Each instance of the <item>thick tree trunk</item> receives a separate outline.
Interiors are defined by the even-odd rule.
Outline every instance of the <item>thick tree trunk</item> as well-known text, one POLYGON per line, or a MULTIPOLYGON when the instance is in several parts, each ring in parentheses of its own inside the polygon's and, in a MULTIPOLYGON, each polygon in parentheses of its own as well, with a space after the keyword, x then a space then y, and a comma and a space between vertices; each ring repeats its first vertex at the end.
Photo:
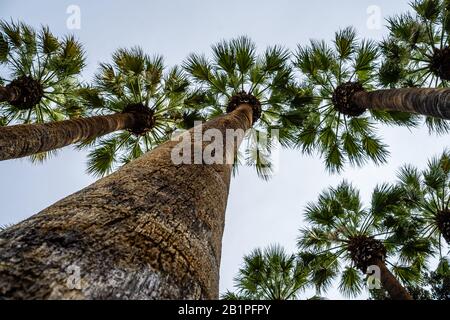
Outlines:
POLYGON ((13 87, 7 87, 9 86, 3 87, 5 86, 0 86, 0 102, 8 102, 8 103, 12 102, 16 100, 19 94, 18 90, 17 90, 13 87))
MULTIPOLYGON (((179 142, 169 141, 127 165, 115 173, 60 201, 32 217, 0 233, 0 297, 16 299, 61 299, 214 299, 218 298, 219 270, 224 219, 231 174, 231 164, 175 164, 172 160, 172 152, 179 142), (76 277, 79 272, 80 280, 76 277)), ((238 129, 247 130, 252 124, 252 108, 244 103, 231 113, 215 119, 187 132, 192 135, 187 146, 194 145, 192 133, 216 128, 224 134, 227 129, 238 129)), ((235 151, 237 147, 227 145, 223 152, 235 151)), ((210 144, 204 142, 199 145, 201 151, 210 144)))
POLYGON ((0 161, 28 156, 36 153, 48 151, 56 149, 88 139, 94 138, 114 131, 132 128, 136 120, 136 116, 131 113, 123 113, 111 115, 61 121, 43 124, 28 124, 0 127, 0 161))
POLYGON ((403 89, 380 90, 369 92, 361 91, 354 94, 351 101, 361 108, 394 111, 408 112, 445 119, 450 119, 450 89, 446 88, 439 89, 425 88, 401 88, 403 89))
POLYGON ((400 283, 390 271, 386 266, 384 262, 380 260, 375 263, 380 269, 381 284, 384 289, 388 292, 391 299, 396 300, 413 300, 409 293, 400 283))

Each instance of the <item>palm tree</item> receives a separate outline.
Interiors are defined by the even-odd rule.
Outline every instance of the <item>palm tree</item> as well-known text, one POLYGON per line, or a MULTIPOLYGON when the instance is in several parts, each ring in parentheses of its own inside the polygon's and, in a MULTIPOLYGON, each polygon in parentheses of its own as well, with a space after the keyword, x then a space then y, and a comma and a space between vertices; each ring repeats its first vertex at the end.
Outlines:
MULTIPOLYGON (((337 188, 331 188, 321 193, 317 202, 308 204, 305 211, 305 217, 310 226, 302 229, 298 242, 299 250, 303 252, 300 256, 311 269, 310 277, 319 292, 327 289, 335 278, 340 275, 339 289, 345 296, 356 296, 362 292, 364 283, 361 273, 366 274, 370 266, 376 266, 380 272, 380 279, 381 285, 393 299, 411 299, 410 295, 389 269, 387 265, 391 265, 393 271, 404 284, 412 283, 420 278, 420 266, 413 263, 407 266, 399 264, 395 265, 388 260, 397 256, 396 244, 407 239, 400 239, 398 234, 393 237, 394 232, 385 228, 383 224, 383 217, 397 208, 402 198, 402 193, 399 189, 382 184, 373 191, 370 208, 363 208, 358 191, 344 180, 337 188)), ((417 241, 411 241, 418 247, 413 256, 420 252, 429 252, 429 248, 417 241)))
POLYGON ((385 67, 382 79, 386 80, 385 85, 394 85, 403 82, 414 84, 420 87, 426 86, 433 87, 447 87, 450 79, 450 65, 448 61, 450 57, 449 38, 448 28, 450 9, 448 1, 444 0, 415 0, 411 4, 414 13, 405 13, 388 18, 389 37, 381 43, 386 49, 385 53, 386 63, 395 61, 396 65, 390 63, 391 68, 385 67))
MULTIPOLYGON (((3 71, 0 78, 0 125, 14 124, 39 123, 62 120, 67 118, 80 117, 84 111, 76 101, 76 92, 79 82, 78 77, 85 64, 85 59, 83 49, 80 43, 72 36, 59 39, 53 35, 47 27, 43 27, 38 31, 21 22, 12 22, 0 21, 0 65, 3 71)), ((41 154, 31 159, 40 160, 45 159, 45 154, 41 154)))
POLYGON ((244 263, 234 280, 237 293, 227 291, 222 297, 222 299, 229 300, 290 300, 297 299, 300 292, 307 286, 307 273, 306 269, 297 259, 295 255, 288 255, 282 246, 274 245, 263 250, 257 249, 253 250, 249 255, 244 256, 244 263))
MULTIPOLYGON (((421 281, 418 285, 410 286, 406 287, 414 298, 414 300, 450 300, 450 264, 447 256, 441 259, 435 271, 427 270, 423 273, 421 281)), ((381 290, 372 290, 370 300, 389 300, 390 298, 385 291, 380 289, 381 290)))
POLYGON ((431 240, 434 246, 439 250, 440 256, 442 259, 442 249, 444 245, 443 240, 450 244, 450 152, 445 150, 440 157, 435 157, 429 161, 427 169, 420 171, 415 167, 408 165, 401 168, 398 175, 398 185, 404 192, 404 200, 406 203, 407 213, 402 215, 397 214, 397 217, 409 219, 410 223, 414 223, 418 225, 418 236, 422 238, 431 240))
POLYGON ((295 65, 303 75, 299 78, 313 88, 314 95, 320 100, 318 105, 310 107, 309 114, 298 137, 298 142, 305 152, 319 151, 325 159, 325 163, 329 171, 340 171, 346 161, 360 166, 369 159, 378 164, 385 162, 388 154, 386 147, 375 134, 375 122, 390 124, 414 126, 418 120, 416 114, 428 115, 450 120, 450 110, 446 99, 447 89, 406 88, 374 91, 376 84, 378 46, 372 41, 358 41, 354 28, 347 28, 336 32, 333 46, 329 46, 323 41, 312 41, 309 47, 299 46, 296 54, 295 65))
POLYGON ((368 41, 357 42, 355 29, 347 28, 336 33, 333 47, 328 46, 324 41, 312 41, 309 47, 298 47, 294 64, 301 72, 301 82, 305 81, 313 90, 313 94, 317 101, 316 105, 312 105, 305 111, 307 115, 297 136, 297 142, 304 152, 310 153, 318 151, 323 157, 327 169, 332 172, 341 171, 346 162, 361 166, 369 159, 378 164, 385 162, 389 152, 376 134, 375 127, 375 122, 413 125, 414 121, 409 115, 397 112, 390 113, 371 109, 369 113, 365 114, 365 110, 350 103, 350 99, 353 94, 370 90, 374 87, 373 79, 376 71, 377 47, 374 42, 368 41))
POLYGON ((185 99, 188 81, 176 67, 163 76, 163 57, 157 56, 150 58, 139 47, 130 50, 120 49, 113 54, 114 64, 101 64, 95 87, 86 87, 76 90, 78 98, 82 97, 82 105, 95 116, 43 124, 32 124, 18 125, 0 128, 0 160, 16 158, 51 150, 80 142, 82 147, 95 145, 98 147, 89 154, 89 172, 99 175, 110 173, 117 163, 124 164, 138 157, 166 139, 177 121, 171 117, 180 114, 182 105, 185 99))
MULTIPOLYGON (((232 171, 232 161, 242 141, 243 133, 252 127, 261 116, 267 115, 256 97, 236 90, 237 94, 230 97, 226 114, 214 118, 161 145, 84 189, 58 202, 39 213, 20 223, 0 232, 0 296, 11 298, 77 298, 81 299, 104 298, 187 299, 213 299, 219 296, 218 284, 225 213, 232 171), (206 141, 197 141, 196 136, 214 132, 215 138, 223 147, 212 150, 206 141), (80 270, 79 286, 67 286, 67 268, 80 270), (196 162, 196 156, 215 152, 221 158, 209 165, 202 156, 200 163, 196 162), (187 143, 186 154, 182 162, 175 161, 187 143), (232 140, 226 134, 232 131, 232 140)), ((268 63, 272 55, 260 57, 262 70, 253 70, 263 79, 252 84, 264 83, 264 88, 259 91, 259 96, 271 99, 283 95, 285 81, 273 80, 281 76, 282 69, 268 63)), ((249 56, 241 53, 252 47, 245 40, 234 41, 236 57, 249 56)), ((236 63, 235 72, 240 80, 247 77, 246 64, 239 58, 236 63)))
POLYGON ((88 172, 98 176, 103 176, 110 173, 116 168, 138 158, 142 155, 168 139, 170 135, 177 128, 190 129, 194 125, 186 123, 201 119, 201 116, 189 110, 189 105, 196 99, 202 98, 195 92, 188 92, 189 81, 180 69, 175 67, 164 74, 163 58, 159 56, 151 57, 145 54, 141 48, 136 47, 129 50, 125 49, 118 49, 113 55, 113 63, 104 63, 100 65, 100 69, 95 78, 94 86, 81 92, 87 108, 94 115, 105 115, 126 113, 130 111, 141 110, 149 116, 149 123, 144 123, 133 128, 126 128, 101 137, 96 136, 83 142, 80 147, 95 147, 88 155, 88 172))
POLYGON ((426 275, 426 278, 431 286, 432 298, 436 300, 450 300, 450 261, 448 257, 441 259, 441 260, 436 270, 426 275))
POLYGON ((201 111, 208 118, 213 118, 232 110, 237 104, 233 102, 229 103, 233 96, 240 94, 247 94, 255 97, 261 105, 261 110, 254 114, 255 119, 259 119, 246 136, 244 154, 239 153, 236 157, 235 170, 244 160, 247 165, 255 167, 259 176, 265 179, 269 178, 273 169, 271 162, 271 149, 276 137, 283 146, 289 146, 292 142, 292 132, 297 130, 295 126, 300 125, 304 117, 303 106, 312 102, 308 88, 294 86, 291 68, 289 62, 290 53, 281 46, 274 46, 267 48, 263 54, 258 56, 256 52, 256 46, 249 37, 242 36, 228 41, 222 41, 212 46, 212 57, 208 59, 205 55, 193 54, 189 55, 183 66, 198 86, 198 90, 208 92, 208 98, 201 111), (291 96, 296 97, 298 102, 295 108, 291 108, 288 101, 291 96), (272 136, 272 129, 278 130, 279 137, 272 136))
MULTIPOLYGON (((384 58, 380 67, 379 74, 380 84, 384 87, 394 88, 399 87, 447 87, 450 79, 450 67, 448 59, 450 53, 448 28, 449 14, 449 7, 447 1, 437 0, 417 0, 411 3, 413 13, 407 13, 388 18, 389 37, 380 43, 380 48, 384 58)), ((426 123, 430 130, 440 133, 449 132, 450 124, 438 117, 426 117, 426 123)))

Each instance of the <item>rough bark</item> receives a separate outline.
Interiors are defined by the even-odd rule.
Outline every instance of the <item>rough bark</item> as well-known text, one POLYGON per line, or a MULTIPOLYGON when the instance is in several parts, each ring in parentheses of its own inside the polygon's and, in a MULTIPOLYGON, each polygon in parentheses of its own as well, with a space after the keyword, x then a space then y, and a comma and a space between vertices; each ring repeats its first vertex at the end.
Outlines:
POLYGON ((12 87, 5 86, 0 86, 0 102, 8 102, 8 103, 12 102, 16 100, 19 94, 19 92, 16 88, 12 87))
POLYGON ((61 121, 43 124, 28 124, 0 127, 0 161, 28 156, 36 153, 48 151, 63 147, 74 143, 93 138, 118 130, 128 129, 133 127, 136 121, 136 116, 131 113, 124 113, 111 115, 61 121))
POLYGON ((409 293, 400 283, 390 271, 386 266, 384 262, 379 259, 376 263, 380 270, 381 282, 382 287, 389 293, 390 297, 394 300, 413 300, 412 296, 409 293))
MULTIPOLYGON (((32 217, 0 233, 0 298, 16 299, 218 299, 219 270, 224 219, 231 174, 231 164, 174 164, 171 158, 172 149, 177 145, 178 141, 169 141, 127 165, 115 173, 60 201, 32 217), (81 284, 78 288, 66 285, 73 280, 69 276, 73 270, 80 270, 81 284)), ((226 129, 249 129, 252 122, 252 108, 248 105, 242 105, 234 111, 206 123, 196 130, 219 129, 223 134, 226 129)), ((202 142, 201 150, 210 143, 202 142)), ((231 146, 223 152, 231 152, 231 146)))
POLYGON ((403 88, 401 89, 380 90, 369 92, 361 91, 354 94, 352 98, 352 103, 362 108, 392 111, 399 111, 413 113, 445 119, 450 119, 450 89, 446 88, 437 89, 427 88, 403 88))

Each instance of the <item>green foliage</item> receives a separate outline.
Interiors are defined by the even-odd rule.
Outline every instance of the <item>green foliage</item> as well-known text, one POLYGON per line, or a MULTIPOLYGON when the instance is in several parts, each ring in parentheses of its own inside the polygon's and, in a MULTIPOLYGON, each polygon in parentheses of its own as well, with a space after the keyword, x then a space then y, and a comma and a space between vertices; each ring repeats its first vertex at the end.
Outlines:
MULTIPOLYGON (((386 224, 385 217, 395 215, 397 211, 403 204, 403 191, 397 187, 384 184, 376 187, 372 194, 371 205, 367 208, 363 207, 358 190, 344 180, 338 187, 325 190, 320 194, 317 201, 307 205, 304 214, 308 226, 300 230, 300 235, 297 243, 301 259, 309 270, 309 279, 315 286, 318 292, 326 292, 335 278, 339 277, 339 284, 338 288, 346 297, 355 297, 359 295, 365 286, 365 278, 357 266, 350 253, 350 244, 362 236, 374 238, 382 242, 387 252, 387 260, 389 264, 393 260, 397 263, 392 265, 392 269, 404 284, 417 283, 420 279, 421 265, 417 265, 417 258, 404 261, 398 258, 397 253, 402 243, 394 240, 395 231, 399 226, 400 222, 396 220, 386 224)), ((426 246, 423 251, 430 249, 426 246)), ((416 242, 416 249, 420 244, 416 242)))
MULTIPOLYGON (((437 219, 439 213, 446 212, 450 212, 450 154, 447 149, 441 156, 432 158, 428 163, 427 168, 421 171, 414 167, 410 166, 403 166, 398 173, 398 179, 397 186, 403 191, 404 195, 403 199, 407 208, 407 212, 402 216, 399 211, 397 219, 404 219, 406 223, 416 226, 418 238, 427 240, 428 245, 432 245, 441 255, 446 242, 444 238, 437 219)), ((411 253, 424 251, 416 247, 411 249, 411 253)), ((429 255, 433 253, 430 249, 423 253, 429 255)))
POLYGON ((123 112, 129 104, 141 104, 154 112, 155 126, 145 134, 137 136, 127 131, 115 132, 91 141, 86 141, 80 144, 80 148, 91 148, 88 157, 88 172, 96 176, 103 176, 112 172, 117 168, 139 157, 168 139, 177 128, 186 129, 192 127, 194 121, 203 119, 203 115, 197 111, 189 108, 189 103, 195 104, 203 97, 198 93, 188 93, 189 82, 183 71, 176 67, 164 71, 163 57, 157 55, 149 57, 139 46, 129 49, 119 49, 112 54, 112 63, 101 63, 95 78, 94 85, 81 88, 78 93, 91 115, 105 115, 123 112), (189 100, 187 105, 184 103, 189 100))
POLYGON ((334 91, 339 85, 349 82, 360 82, 366 90, 371 90, 376 85, 374 81, 377 69, 378 48, 374 42, 363 40, 358 42, 355 30, 350 27, 336 32, 333 46, 329 46, 323 41, 311 41, 310 46, 299 46, 296 53, 294 64, 303 75, 307 87, 312 88, 315 104, 309 104, 302 120, 302 125, 295 134, 295 139, 298 147, 307 154, 318 153, 324 159, 325 167, 332 173, 342 171, 346 164, 361 166, 370 161, 379 164, 385 163, 389 154, 387 147, 376 134, 375 122, 380 122, 386 124, 412 126, 416 124, 413 116, 409 114, 394 112, 369 111, 359 117, 352 117, 344 114, 336 109, 332 100, 334 91))
MULTIPOLYGON (((448 75, 444 75, 437 70, 436 61, 436 53, 449 48, 450 16, 449 4, 447 0, 416 0, 411 3, 412 13, 398 15, 388 19, 389 37, 382 42, 380 46, 383 57, 380 69, 379 80, 381 85, 388 88, 405 87, 448 87, 448 75)), ((427 117, 425 122, 431 133, 444 134, 450 130, 450 123, 445 120, 427 117)), ((441 63, 449 59, 445 57, 441 63)))
POLYGON ((79 75, 85 64, 85 55, 81 44, 72 36, 59 39, 51 33, 48 27, 43 27, 37 31, 25 23, 13 21, 9 22, 2 20, 0 24, 0 64, 5 67, 6 78, 0 78, 4 85, 15 79, 24 76, 28 76, 39 82, 43 88, 43 97, 39 104, 30 109, 23 110, 5 102, 0 102, 0 116, 9 124, 32 123, 40 123, 60 120, 73 117, 78 117, 83 114, 83 109, 77 101, 77 90, 79 86, 79 75))
POLYGON ((283 248, 277 245, 273 245, 263 250, 259 249, 254 250, 248 255, 244 256, 244 261, 243 265, 239 270, 238 274, 235 278, 235 286, 237 290, 235 293, 228 291, 222 296, 222 299, 229 300, 292 300, 297 299, 299 295, 307 285, 306 276, 307 273, 305 268, 295 256, 287 254, 283 248))
MULTIPOLYGON (((383 57, 380 69, 379 80, 381 86, 390 88, 403 87, 448 87, 448 76, 439 71, 440 65, 446 61, 448 56, 440 59, 436 58, 438 53, 449 48, 450 16, 449 4, 447 0, 416 0, 411 3, 413 12, 392 17, 388 19, 389 37, 380 43, 380 47, 383 57)), ((427 117, 425 122, 431 133, 444 134, 450 130, 450 123, 445 120, 427 117)))
POLYGON ((281 46, 273 46, 268 48, 261 54, 257 54, 254 42, 247 37, 242 36, 228 41, 222 41, 212 46, 212 53, 211 58, 201 54, 192 54, 184 61, 183 66, 190 76, 200 92, 209 92, 209 97, 202 106, 202 114, 208 119, 224 114, 230 98, 240 92, 244 91, 257 97, 262 105, 262 116, 254 126, 255 131, 247 135, 244 145, 236 159, 244 160, 235 162, 235 173, 241 162, 254 167, 259 176, 265 179, 269 178, 273 169, 271 162, 271 148, 265 146, 273 146, 275 138, 271 133, 271 129, 278 129, 281 146, 291 146, 293 134, 305 117, 304 106, 312 102, 312 98, 306 87, 295 85, 292 78, 292 71, 289 63, 290 53, 281 46), (262 133, 271 138, 262 141, 256 133, 262 133), (291 104, 291 97, 295 97, 295 105, 291 104))
MULTIPOLYGON (((83 116, 84 110, 78 100, 77 92, 80 82, 80 74, 85 65, 85 54, 81 45, 72 35, 59 39, 50 32, 49 28, 44 26, 37 30, 22 22, 0 20, 0 65, 4 71, 0 77, 0 85, 6 85, 16 79, 23 77, 30 77, 39 83, 43 90, 43 96, 39 103, 31 108, 23 108, 4 102, 0 102, 0 113, 1 125, 36 123, 42 123, 52 121, 56 121, 83 116)), ((55 152, 35 155, 29 158, 33 162, 42 162, 55 152)))
POLYGON ((345 267, 347 268, 343 271, 338 289, 342 292, 344 296, 351 297, 357 296, 361 293, 363 289, 363 284, 362 286, 363 280, 361 274, 356 269, 349 267, 345 267))

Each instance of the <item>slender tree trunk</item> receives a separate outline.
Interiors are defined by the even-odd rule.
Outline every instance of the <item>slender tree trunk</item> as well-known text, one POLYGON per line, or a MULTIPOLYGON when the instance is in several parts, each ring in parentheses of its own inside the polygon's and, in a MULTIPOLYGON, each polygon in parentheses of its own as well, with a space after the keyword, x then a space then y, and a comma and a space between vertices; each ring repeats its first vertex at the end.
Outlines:
POLYGON ((38 153, 52 150, 76 143, 77 142, 107 134, 114 131, 132 128, 136 120, 136 116, 131 113, 123 113, 105 116, 101 116, 61 121, 43 124, 28 124, 0 127, 0 161, 10 159, 23 157, 38 153))
POLYGON ((390 297, 394 300, 414 300, 409 293, 400 283, 390 271, 386 266, 384 262, 379 259, 376 263, 380 270, 381 284, 384 289, 389 293, 390 297))
POLYGON ((446 88, 435 89, 429 88, 401 88, 403 89, 380 90, 369 92, 361 91, 354 94, 351 101, 361 108, 408 112, 445 119, 450 119, 450 89, 446 88))
POLYGON ((0 102, 12 102, 16 100, 19 94, 18 90, 15 89, 17 88, 5 86, 0 86, 0 102))
MULTIPOLYGON (((127 165, 111 175, 64 199, 26 220, 0 233, 0 297, 15 299, 115 299, 218 299, 219 270, 224 219, 232 168, 232 164, 174 164, 172 152, 179 147, 179 141, 169 141, 127 165)), ((225 133, 227 129, 238 129, 247 130, 252 124, 252 108, 244 103, 230 114, 219 117, 189 131, 188 147, 195 144, 191 133, 213 129, 225 133)), ((239 137, 235 147, 225 144, 224 153, 235 152, 243 137, 239 137)), ((200 151, 205 150, 208 144, 204 142, 200 145, 200 151)))

